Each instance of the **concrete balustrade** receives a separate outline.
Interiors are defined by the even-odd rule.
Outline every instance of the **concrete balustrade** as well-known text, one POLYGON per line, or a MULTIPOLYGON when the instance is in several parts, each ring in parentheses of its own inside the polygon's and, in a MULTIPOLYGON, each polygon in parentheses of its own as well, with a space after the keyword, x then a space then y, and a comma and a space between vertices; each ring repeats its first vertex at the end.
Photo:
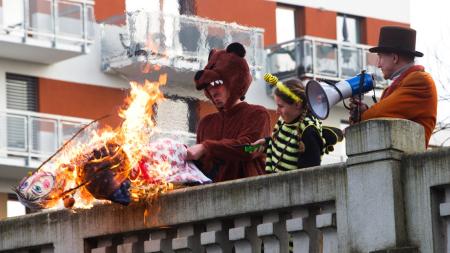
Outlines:
POLYGON ((152 252, 239 253, 280 252, 311 253, 341 252, 345 253, 380 252, 449 252, 450 230, 450 148, 424 152, 423 141, 423 128, 415 123, 403 120, 373 120, 350 127, 346 131, 348 159, 346 163, 315 167, 289 172, 250 178, 202 186, 179 189, 162 195, 150 205, 145 203, 134 203, 127 207, 114 204, 100 205, 87 210, 65 210, 47 211, 0 221, 0 252, 82 252, 86 253, 109 252, 152 252), (144 210, 151 214, 144 220, 144 210))

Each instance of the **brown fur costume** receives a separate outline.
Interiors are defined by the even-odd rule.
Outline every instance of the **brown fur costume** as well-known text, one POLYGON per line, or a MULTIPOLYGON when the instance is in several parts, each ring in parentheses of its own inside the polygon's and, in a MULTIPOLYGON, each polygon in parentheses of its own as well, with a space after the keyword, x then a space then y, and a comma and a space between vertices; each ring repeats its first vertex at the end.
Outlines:
POLYGON ((243 145, 251 143, 270 134, 270 118, 266 109, 261 106, 251 105, 244 102, 234 105, 237 100, 244 97, 251 83, 251 77, 248 65, 245 59, 245 49, 240 43, 232 43, 224 50, 212 50, 209 56, 208 63, 203 70, 197 72, 195 76, 195 83, 198 90, 204 89, 212 82, 222 80, 225 87, 229 93, 229 97, 226 102, 223 110, 206 116, 200 122, 197 131, 197 142, 204 145, 206 152, 199 162, 203 172, 216 182, 264 174, 264 156, 260 154, 251 154, 244 152, 243 145))

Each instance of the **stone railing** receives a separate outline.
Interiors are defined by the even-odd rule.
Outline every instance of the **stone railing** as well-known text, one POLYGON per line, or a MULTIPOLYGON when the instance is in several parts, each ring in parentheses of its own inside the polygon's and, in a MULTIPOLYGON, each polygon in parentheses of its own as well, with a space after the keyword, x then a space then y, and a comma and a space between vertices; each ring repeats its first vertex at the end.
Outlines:
POLYGON ((62 210, 38 213, 4 220, 0 222, 0 252, 214 252, 262 252, 289 252, 289 248, 296 252, 448 252, 449 248, 450 207, 450 148, 424 152, 423 128, 416 124, 405 120, 376 120, 349 127, 346 132, 348 161, 343 163, 233 181, 176 190, 163 195, 152 203, 133 204, 127 207, 116 205, 100 205, 88 210, 62 210), (145 219, 144 211, 150 213, 145 219))

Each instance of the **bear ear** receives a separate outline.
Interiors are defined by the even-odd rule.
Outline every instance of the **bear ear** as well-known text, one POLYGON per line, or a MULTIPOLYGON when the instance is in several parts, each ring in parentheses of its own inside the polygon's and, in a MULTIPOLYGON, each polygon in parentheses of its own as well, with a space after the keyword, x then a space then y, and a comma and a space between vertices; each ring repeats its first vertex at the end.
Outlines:
POLYGON ((243 58, 244 56, 245 58, 246 51, 243 45, 237 42, 234 42, 227 46, 226 51, 229 53, 234 53, 239 56, 243 58))
POLYGON ((215 53, 216 53, 217 50, 214 48, 210 50, 208 57, 208 62, 210 60, 211 56, 215 53))

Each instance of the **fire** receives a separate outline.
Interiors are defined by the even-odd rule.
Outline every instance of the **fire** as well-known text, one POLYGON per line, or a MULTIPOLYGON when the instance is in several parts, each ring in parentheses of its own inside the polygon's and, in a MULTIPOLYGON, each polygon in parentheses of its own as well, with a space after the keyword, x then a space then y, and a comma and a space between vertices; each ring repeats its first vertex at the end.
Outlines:
MULTIPOLYGON (((58 188, 65 190, 53 191, 45 204, 44 208, 54 207, 62 203, 67 207, 84 208, 90 208, 97 199, 108 199, 109 189, 98 189, 95 183, 99 180, 111 180, 112 185, 119 188, 126 187, 131 200, 135 201, 152 199, 161 193, 173 189, 173 184, 164 181, 169 172, 169 165, 163 162, 156 164, 149 170, 142 170, 142 158, 149 153, 148 145, 156 126, 154 111, 154 107, 165 98, 159 88, 167 83, 167 74, 161 74, 156 82, 146 80, 144 84, 130 82, 131 88, 129 97, 125 101, 126 108, 120 111, 119 116, 124 119, 122 125, 116 129, 107 128, 99 130, 92 127, 83 130, 88 133, 82 138, 76 139, 62 149, 59 153, 40 169, 54 174, 58 188), (116 181, 122 184, 113 184, 116 181)), ((108 202, 108 200, 99 200, 108 202)))

